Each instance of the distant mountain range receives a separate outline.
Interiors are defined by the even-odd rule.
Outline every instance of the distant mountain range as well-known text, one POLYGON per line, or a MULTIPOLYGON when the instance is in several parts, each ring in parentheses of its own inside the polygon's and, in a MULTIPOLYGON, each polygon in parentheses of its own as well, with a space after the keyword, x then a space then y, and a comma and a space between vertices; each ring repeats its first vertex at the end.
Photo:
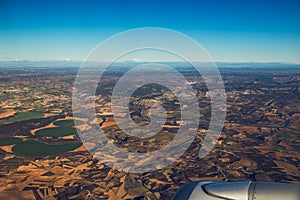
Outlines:
MULTIPOLYGON (((38 67, 42 68, 47 67, 52 67, 50 68, 56 67, 60 68, 65 67, 70 67, 77 68, 81 66, 82 62, 76 61, 60 60, 38 61, 33 61, 21 60, 19 61, 0 61, 0 67, 38 67)), ((273 62, 268 63, 254 62, 215 62, 216 66, 220 68, 237 68, 235 69, 244 68, 254 69, 265 68, 274 68, 278 69, 283 68, 300 68, 300 64, 287 63, 273 62)), ((138 62, 128 61, 126 62, 117 62, 112 64, 112 66, 121 67, 136 66, 147 62, 138 62)), ((181 62, 154 62, 159 63, 171 66, 180 67, 186 67, 191 65, 181 62)), ((106 66, 107 63, 103 62, 87 62, 86 64, 91 67, 106 66)), ((194 62, 197 64, 205 66, 209 63, 194 62)))

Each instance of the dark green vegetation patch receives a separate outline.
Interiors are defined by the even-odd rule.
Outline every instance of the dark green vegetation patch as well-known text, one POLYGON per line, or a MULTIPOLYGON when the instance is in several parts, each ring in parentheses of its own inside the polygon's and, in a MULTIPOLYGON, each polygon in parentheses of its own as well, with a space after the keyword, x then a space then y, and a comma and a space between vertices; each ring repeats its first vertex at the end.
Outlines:
POLYGON ((26 112, 20 112, 16 115, 13 117, 9 118, 5 120, 1 120, 0 124, 1 123, 9 122, 11 123, 23 121, 28 120, 34 119, 38 119, 43 117, 43 113, 38 111, 30 111, 26 112))
POLYGON ((57 154, 63 153, 69 151, 76 149, 82 145, 82 143, 81 142, 65 144, 54 145, 50 145, 34 140, 26 140, 26 141, 16 144, 12 149, 13 152, 18 155, 33 156, 43 156, 57 154))
MULTIPOLYGON (((74 128, 75 124, 74 120, 58 120, 53 123, 53 124, 58 127, 53 127, 41 129, 35 132, 35 135, 40 136, 56 137, 60 137, 64 136, 73 135, 77 133, 76 128, 74 128)), ((79 125, 83 124, 84 122, 80 120, 76 120, 76 124, 79 125)))
POLYGON ((16 144, 23 141, 22 140, 21 138, 9 137, 3 137, 5 138, 0 138, 0 146, 6 146, 16 144))
POLYGON ((56 137, 60 137, 64 136, 73 135, 77 133, 76 128, 70 127, 66 126, 68 127, 54 127, 41 129, 35 132, 35 135, 40 136, 56 137))
MULTIPOLYGON (((75 124, 74 120, 59 120, 60 121, 56 121, 53 123, 55 126, 64 127, 70 127, 75 126, 75 124)), ((76 121, 76 125, 80 125, 83 124, 83 121, 79 120, 75 120, 76 121)))

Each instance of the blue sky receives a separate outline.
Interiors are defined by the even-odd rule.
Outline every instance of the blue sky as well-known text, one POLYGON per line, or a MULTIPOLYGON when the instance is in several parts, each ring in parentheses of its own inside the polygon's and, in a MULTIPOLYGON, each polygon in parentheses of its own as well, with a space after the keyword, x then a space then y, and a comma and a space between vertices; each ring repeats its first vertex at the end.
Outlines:
POLYGON ((143 27, 163 27, 179 31, 193 38, 204 47, 215 61, 232 62, 281 62, 300 63, 300 1, 291 0, 279 1, 254 0, 250 1, 246 0, 235 1, 231 0, 209 1, 179 1, 173 0, 157 1, 151 0, 113 1, 79 1, 75 0, 67 1, 50 0, 46 1, 32 1, 0 0, 0 60, 28 59, 33 60, 69 59, 82 61, 98 43, 112 35, 128 29, 143 27))

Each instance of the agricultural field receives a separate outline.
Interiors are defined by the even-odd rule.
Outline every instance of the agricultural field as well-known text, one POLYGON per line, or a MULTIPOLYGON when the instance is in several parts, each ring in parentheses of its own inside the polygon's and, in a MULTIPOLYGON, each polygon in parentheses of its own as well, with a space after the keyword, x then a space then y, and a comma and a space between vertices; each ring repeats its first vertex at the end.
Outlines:
POLYGON ((56 154, 60 154, 66 152, 76 149, 82 145, 82 143, 81 142, 65 144, 50 145, 34 140, 26 140, 15 145, 12 149, 13 153, 17 155, 30 156, 44 156, 56 154))
POLYGON ((9 123, 11 123, 23 121, 33 119, 38 119, 43 117, 43 113, 38 111, 26 111, 24 112, 19 112, 14 116, 7 119, 1 120, 0 119, 0 124, 9 123))

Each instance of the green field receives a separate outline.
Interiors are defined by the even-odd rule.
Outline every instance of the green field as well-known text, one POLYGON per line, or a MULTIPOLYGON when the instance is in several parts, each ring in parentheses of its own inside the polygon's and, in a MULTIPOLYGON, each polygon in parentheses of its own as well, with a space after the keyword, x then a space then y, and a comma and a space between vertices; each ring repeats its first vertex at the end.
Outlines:
MULTIPOLYGON (((53 123, 55 126, 64 127, 70 127, 75 126, 74 120, 60 120, 56 121, 53 123)), ((80 125, 84 123, 83 121, 79 120, 75 120, 77 125, 80 125)))
POLYGON ((26 141, 16 144, 12 149, 13 152, 18 155, 33 156, 44 156, 49 155, 58 154, 69 151, 73 150, 81 146, 82 144, 81 142, 65 144, 55 145, 50 145, 34 140, 26 140, 26 141))
POLYGON ((5 138, 0 138, 0 146, 6 146, 19 143, 20 142, 22 142, 22 139, 21 138, 9 137, 3 137, 5 138))
POLYGON ((19 112, 16 116, 3 120, 0 121, 1 124, 6 123, 11 123, 27 120, 34 119, 38 119, 43 117, 43 113, 38 111, 30 111, 26 112, 19 112))
MULTIPOLYGON (((75 127, 74 129, 75 123, 74 125, 74 120, 58 120, 53 123, 53 124, 58 127, 54 127, 41 129, 35 132, 35 135, 40 136, 56 137, 60 137, 64 136, 73 135, 77 133, 77 131, 75 127)), ((80 120, 76 120, 76 123, 79 124, 79 125, 84 123, 84 122, 80 120)))
POLYGON ((35 135, 40 136, 59 137, 71 135, 73 135, 77 133, 77 132, 76 128, 70 127, 66 126, 68 127, 54 127, 41 129, 35 132, 35 135))

